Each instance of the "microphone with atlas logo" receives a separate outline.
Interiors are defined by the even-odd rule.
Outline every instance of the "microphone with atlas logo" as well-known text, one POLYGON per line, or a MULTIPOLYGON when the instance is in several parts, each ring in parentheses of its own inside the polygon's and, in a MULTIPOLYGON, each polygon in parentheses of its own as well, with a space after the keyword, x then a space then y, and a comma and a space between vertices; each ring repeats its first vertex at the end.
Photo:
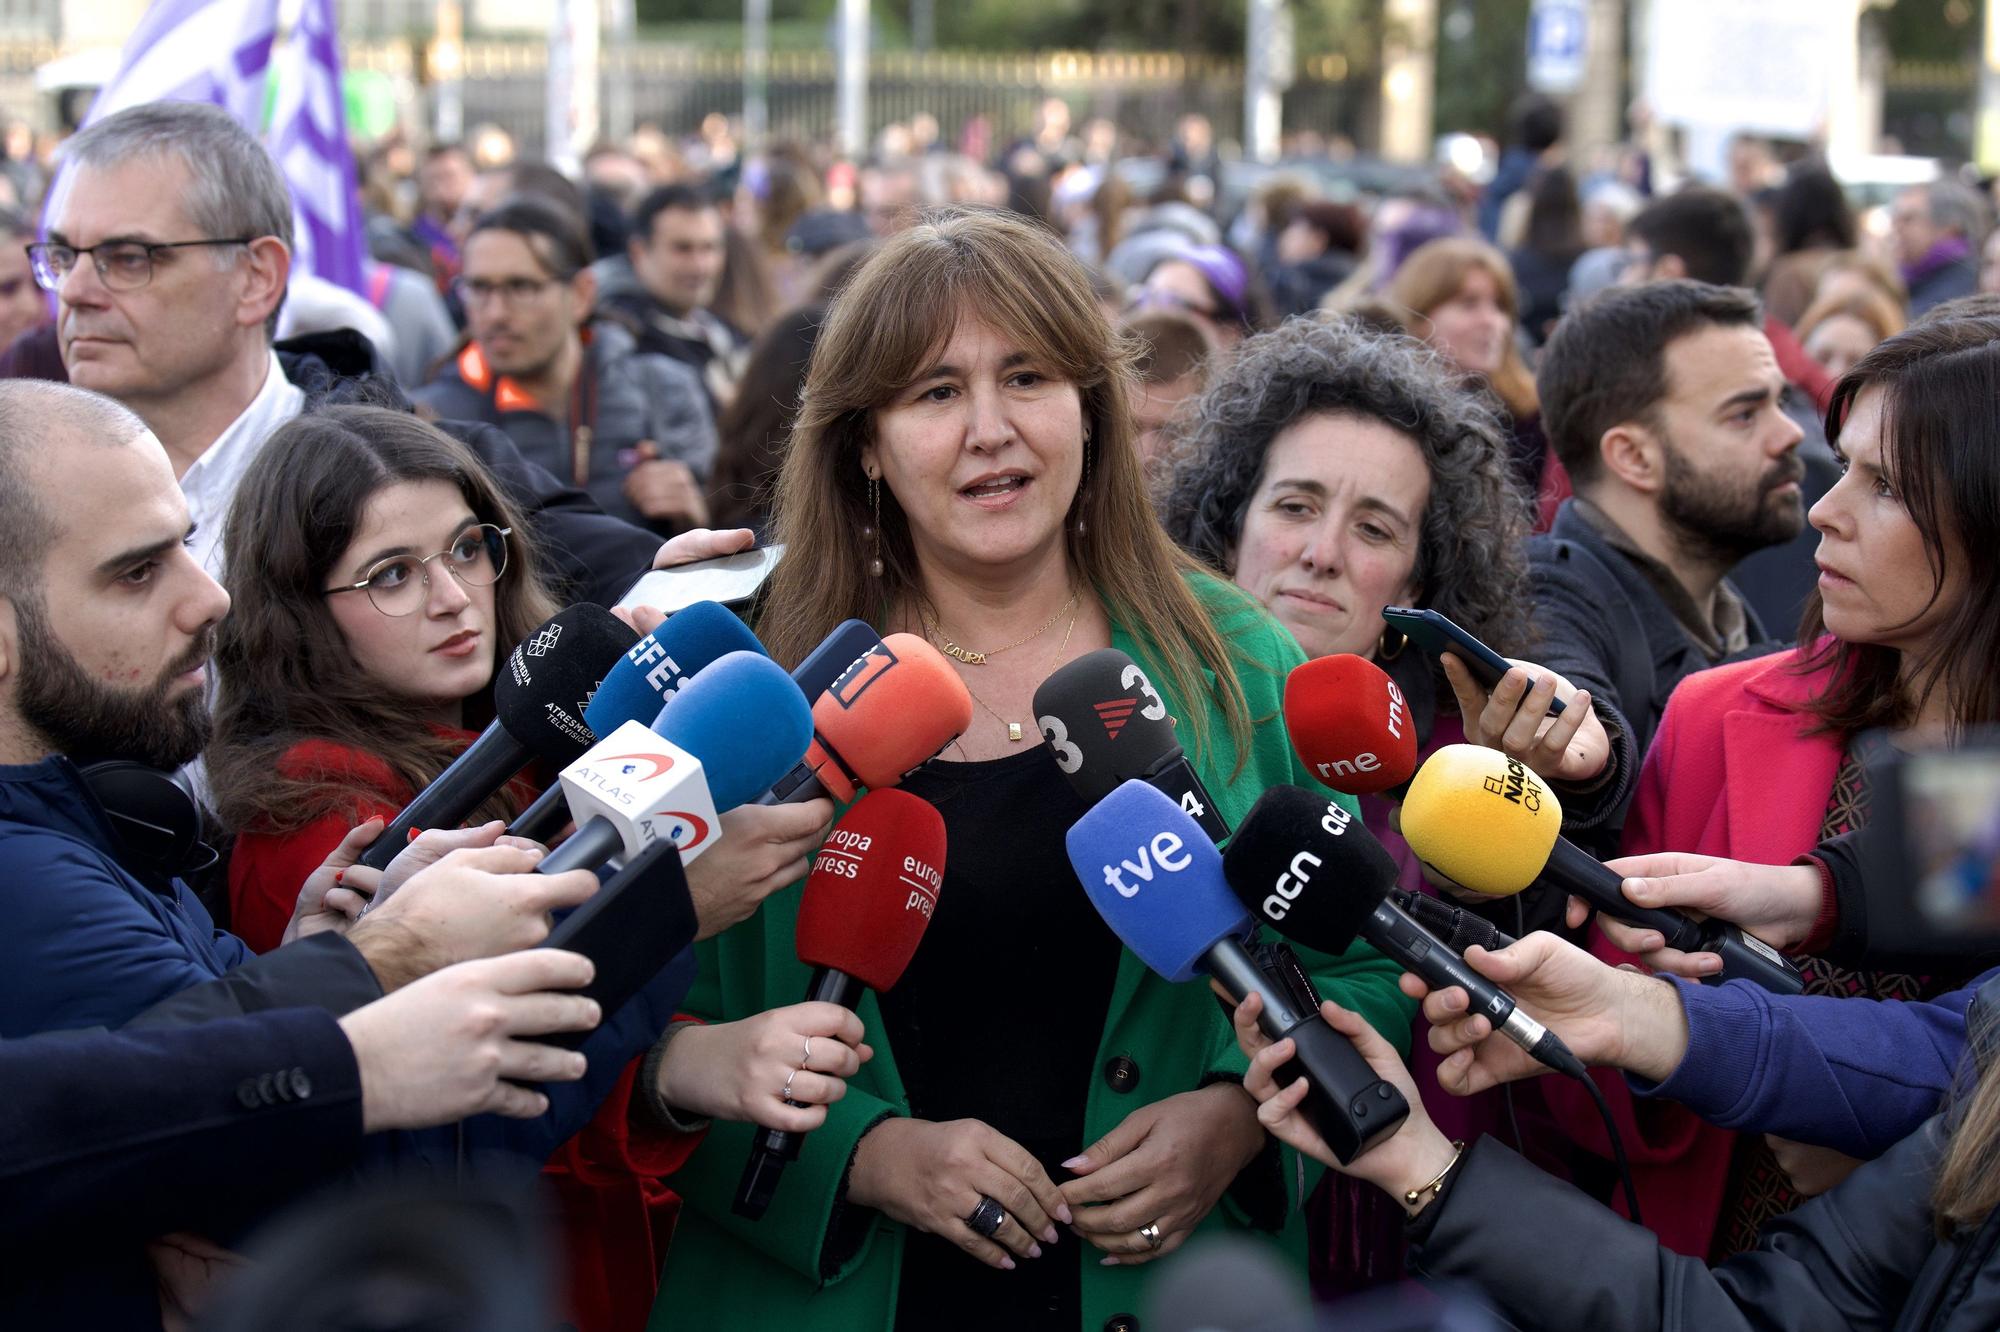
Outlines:
POLYGON ((1393 1085, 1377 1076, 1350 1042, 1313 1010, 1304 1010, 1251 958, 1242 941, 1256 928, 1224 877, 1223 857, 1205 831, 1169 796, 1142 779, 1131 779, 1108 794, 1071 827, 1066 840, 1071 863, 1095 907, 1121 941, 1153 971, 1177 984, 1205 974, 1217 980, 1236 1003, 1256 992, 1264 1005, 1258 1024, 1273 1041, 1291 1037, 1298 1052, 1276 1074, 1282 1082, 1307 1077, 1310 1088, 1302 1108, 1340 1162, 1346 1164, 1396 1128, 1408 1114, 1408 1103, 1393 1085))

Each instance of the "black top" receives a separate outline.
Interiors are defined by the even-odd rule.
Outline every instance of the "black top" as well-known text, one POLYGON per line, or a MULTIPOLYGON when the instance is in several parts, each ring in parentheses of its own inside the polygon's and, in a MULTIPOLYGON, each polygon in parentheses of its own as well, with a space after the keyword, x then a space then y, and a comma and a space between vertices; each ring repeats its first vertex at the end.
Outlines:
MULTIPOLYGON (((1064 837, 1087 808, 1060 773, 1046 745, 982 762, 931 762, 905 779, 901 788, 938 806, 947 830, 947 860, 936 913, 900 982, 879 1000, 914 1117, 935 1121, 976 1118, 1025 1147, 1059 1185, 1071 1176, 1058 1164, 1084 1149, 1085 1102, 1119 961, 1120 943, 1095 911, 1068 863, 1064 837)), ((1081 1319, 1079 1259, 1102 1256, 1067 1231, 1037 1259, 1019 1260, 1013 1272, 985 1267, 945 1238, 912 1230, 907 1237, 898 1302, 898 1329, 1078 1327, 1081 1319)))

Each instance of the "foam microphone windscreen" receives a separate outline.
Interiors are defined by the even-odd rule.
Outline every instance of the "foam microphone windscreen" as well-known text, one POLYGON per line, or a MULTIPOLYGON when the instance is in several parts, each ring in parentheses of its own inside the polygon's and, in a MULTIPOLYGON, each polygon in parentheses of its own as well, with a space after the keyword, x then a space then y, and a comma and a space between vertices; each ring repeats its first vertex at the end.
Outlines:
POLYGON ((1340 954, 1356 940, 1367 917, 1394 886, 1398 869, 1392 856, 1356 817, 1320 794, 1295 785, 1267 788, 1240 824, 1224 857, 1225 877, 1241 904, 1290 940, 1323 952, 1340 954))
POLYGON ((1195 978, 1205 955, 1222 940, 1247 934, 1253 924, 1224 881, 1221 854, 1213 842, 1175 800, 1142 780, 1129 780, 1099 801, 1067 832, 1066 843, 1072 867, 1099 913, 1127 947, 1151 969, 1176 984, 1195 978))
POLYGON ((832 968, 857 978, 879 993, 893 987, 910 961, 937 904, 945 862, 946 834, 942 817, 934 807, 919 797, 894 789, 872 789, 846 811, 819 850, 803 890, 796 930, 797 953, 809 966, 832 968))
POLYGON ((805 698, 816 701, 853 664, 882 642, 881 635, 863 621, 850 619, 837 626, 793 671, 793 677, 805 698))
POLYGON ((1465 888, 1495 896, 1517 893, 1533 882, 1547 863, 1561 829, 1562 811, 1557 796, 1535 772, 1500 751, 1464 743, 1440 748, 1425 763, 1413 781, 1400 811, 1401 833, 1421 861, 1465 888))
POLYGON ((1284 687, 1283 710, 1287 734, 1300 760, 1326 787, 1353 795, 1376 794, 1409 780, 1417 765, 1416 731, 1404 698, 1395 682, 1375 664, 1354 654, 1336 654, 1305 662, 1291 671, 1284 687))
POLYGON ((812 741, 812 716, 790 675, 761 652, 738 651, 722 656, 692 677, 653 721, 653 732, 698 758, 716 811, 726 811, 755 798, 798 763, 812 741))
POLYGON ((494 699, 497 720, 508 733, 551 765, 566 766, 582 754, 597 738, 585 718, 595 690, 639 637, 634 630, 601 607, 590 603, 578 603, 559 612, 520 642, 495 674, 494 699))
POLYGON ((821 781, 838 801, 852 798, 854 791, 841 769, 869 788, 892 786, 908 771, 925 762, 968 728, 973 705, 966 686, 941 653, 923 638, 896 632, 855 662, 813 703, 812 716, 819 746, 836 762, 817 765, 821 781))
POLYGON ((606 677, 585 711, 585 721, 596 736, 603 737, 629 721, 649 721, 681 685, 709 664, 728 653, 742 651, 764 654, 764 647, 736 615, 716 601, 700 601, 683 608, 631 647, 606 677))
POLYGON ((1108 647, 1082 655, 1049 676, 1036 690, 1033 702, 1037 720, 1057 756, 1059 765, 1085 803, 1096 804, 1129 779, 1150 775, 1182 748, 1166 708, 1141 668, 1123 651, 1108 647))

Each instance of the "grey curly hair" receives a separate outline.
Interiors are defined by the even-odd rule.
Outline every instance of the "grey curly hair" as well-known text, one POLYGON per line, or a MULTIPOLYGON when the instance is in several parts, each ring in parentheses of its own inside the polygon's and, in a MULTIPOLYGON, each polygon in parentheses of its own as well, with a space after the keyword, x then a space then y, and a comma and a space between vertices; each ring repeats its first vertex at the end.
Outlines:
POLYGON ((1294 319, 1245 341, 1222 365, 1180 425, 1155 493, 1168 532, 1181 547, 1225 573, 1231 572, 1248 508, 1275 436, 1295 422, 1316 414, 1348 413, 1381 421, 1416 441, 1431 470, 1431 490, 1422 520, 1415 574, 1419 606, 1437 610, 1503 653, 1522 654, 1527 645, 1528 582, 1524 543, 1530 529, 1530 500, 1507 466, 1507 434, 1491 393, 1455 375, 1442 358, 1411 337, 1372 332, 1350 318, 1326 313, 1294 319))

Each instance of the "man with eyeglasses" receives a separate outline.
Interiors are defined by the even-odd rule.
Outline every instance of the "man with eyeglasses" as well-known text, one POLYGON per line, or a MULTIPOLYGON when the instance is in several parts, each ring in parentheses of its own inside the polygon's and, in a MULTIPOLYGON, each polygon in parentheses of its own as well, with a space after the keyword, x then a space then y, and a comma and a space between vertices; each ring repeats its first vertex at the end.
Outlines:
MULTIPOLYGON (((35 280, 58 296, 56 338, 68 380, 121 401, 140 417, 166 450, 196 525, 190 548, 212 576, 222 569, 221 531, 240 478, 274 429, 304 409, 308 397, 347 392, 349 381, 375 373, 374 354, 361 337, 345 331, 271 343, 292 270, 293 215, 289 192, 264 148, 219 107, 162 101, 131 108, 90 126, 65 145, 70 176, 52 201, 46 242, 28 245, 35 280)), ((528 514, 559 578, 578 592, 609 604, 651 563, 656 536, 604 514, 581 493, 526 460, 503 433, 463 422, 444 427, 469 445, 528 514)))
POLYGON ((652 527, 663 535, 707 524, 705 485, 718 446, 715 426, 699 373, 680 361, 642 350, 624 323, 593 317, 598 293, 589 244, 580 220, 546 199, 517 194, 480 215, 464 241, 457 289, 466 311, 470 345, 414 395, 420 407, 441 417, 488 422, 506 431, 527 458, 586 490, 610 514, 652 527))

